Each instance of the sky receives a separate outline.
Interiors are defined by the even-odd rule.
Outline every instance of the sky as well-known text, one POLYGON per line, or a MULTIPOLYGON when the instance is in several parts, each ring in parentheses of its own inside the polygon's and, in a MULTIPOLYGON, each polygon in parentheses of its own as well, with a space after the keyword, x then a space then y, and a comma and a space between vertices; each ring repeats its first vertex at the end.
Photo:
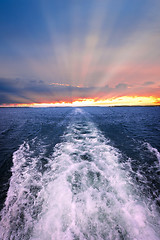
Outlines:
POLYGON ((160 104, 160 0, 154 0, 73 0, 0 0, 0 106, 38 106, 63 105, 152 105, 160 104))

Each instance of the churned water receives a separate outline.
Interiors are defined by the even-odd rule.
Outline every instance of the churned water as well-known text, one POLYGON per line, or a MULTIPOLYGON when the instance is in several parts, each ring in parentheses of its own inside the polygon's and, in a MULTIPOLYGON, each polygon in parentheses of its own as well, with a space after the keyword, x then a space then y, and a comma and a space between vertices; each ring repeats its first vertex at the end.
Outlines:
POLYGON ((0 162, 1 166, 1 208, 0 239, 7 240, 11 239, 18 240, 64 240, 102 239, 111 240, 160 240, 160 204, 159 193, 160 187, 159 183, 160 163, 159 143, 160 137, 159 133, 160 129, 159 117, 160 113, 160 107, 126 107, 104 108, 93 107, 91 108, 63 108, 31 109, 27 108, 19 109, 1 109, 1 136, 0 140, 1 154, 0 162))

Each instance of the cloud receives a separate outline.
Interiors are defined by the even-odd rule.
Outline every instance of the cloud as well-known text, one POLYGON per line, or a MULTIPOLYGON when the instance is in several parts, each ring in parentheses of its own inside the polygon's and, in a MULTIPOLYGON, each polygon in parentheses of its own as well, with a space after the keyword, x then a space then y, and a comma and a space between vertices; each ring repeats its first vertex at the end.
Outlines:
POLYGON ((49 85, 57 86, 61 86, 70 87, 80 88, 80 86, 74 86, 69 84, 59 83, 50 83, 49 85))
POLYGON ((8 103, 25 103, 32 102, 35 100, 34 95, 35 94, 39 95, 43 93, 44 94, 49 94, 49 90, 42 80, 29 80, 17 78, 13 79, 9 78, 0 78, 0 103, 6 103, 3 101, 6 101, 8 103))
POLYGON ((128 84, 122 83, 120 83, 114 87, 118 90, 126 90, 128 88, 128 84))
POLYGON ((17 78, 19 79, 14 79, 0 78, 0 86, 1 84, 0 93, 0 104, 9 103, 34 103, 32 102, 41 103, 46 102, 69 101, 74 101, 79 98, 84 99, 82 98, 105 99, 114 97, 129 96, 136 96, 134 95, 143 96, 150 96, 154 94, 158 96, 159 88, 150 87, 146 86, 138 87, 134 87, 122 82, 112 87, 107 84, 103 88, 99 87, 86 87, 74 86, 62 83, 46 84, 45 81, 32 79, 32 80, 23 79, 17 78))
POLYGON ((152 81, 147 81, 146 83, 145 81, 143 85, 146 86, 152 85, 156 83, 152 81))

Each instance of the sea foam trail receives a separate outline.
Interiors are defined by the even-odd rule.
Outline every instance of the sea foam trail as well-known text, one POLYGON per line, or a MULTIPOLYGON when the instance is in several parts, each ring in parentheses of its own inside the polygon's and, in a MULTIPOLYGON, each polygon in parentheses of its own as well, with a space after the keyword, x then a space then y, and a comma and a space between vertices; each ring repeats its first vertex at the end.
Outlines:
POLYGON ((45 151, 40 145, 37 146, 38 150, 38 157, 36 153, 36 148, 32 149, 35 144, 35 140, 32 140, 30 144, 24 142, 20 147, 13 155, 13 159, 12 176, 10 180, 10 185, 4 207, 1 212, 0 233, 0 239, 6 240, 13 239, 17 240, 22 239, 29 239, 33 228, 35 218, 41 209, 42 202, 40 198, 38 198, 38 194, 42 187, 42 165, 39 163, 45 151))
POLYGON ((128 172, 123 169, 119 161, 121 157, 120 153, 116 149, 111 146, 109 140, 105 139, 103 135, 81 109, 76 109, 71 117, 72 120, 63 136, 61 143, 57 144, 54 149, 54 152, 47 161, 45 172, 40 171, 37 166, 41 158, 45 156, 45 148, 41 150, 40 156, 35 156, 35 153, 31 151, 28 144, 23 144, 20 148, 14 155, 11 181, 4 209, 2 210, 1 235, 3 240, 14 239, 51 240, 94 239, 121 240, 119 239, 144 240, 157 240, 160 238, 159 225, 159 216, 153 208, 147 206, 147 204, 137 191, 128 172))
POLYGON ((94 125, 94 124, 85 117, 83 111, 77 110, 72 123, 69 125, 62 142, 56 146, 54 154, 49 163, 50 169, 45 173, 46 183, 46 187, 41 191, 41 195, 45 198, 42 211, 34 228, 32 240, 41 239, 45 240, 52 239, 140 239, 146 240, 155 239, 159 240, 158 233, 158 217, 155 216, 155 212, 148 209, 146 203, 142 201, 140 197, 134 193, 135 189, 129 176, 125 171, 121 169, 119 162, 120 155, 117 150, 110 146, 109 142, 105 139, 101 133, 94 125))

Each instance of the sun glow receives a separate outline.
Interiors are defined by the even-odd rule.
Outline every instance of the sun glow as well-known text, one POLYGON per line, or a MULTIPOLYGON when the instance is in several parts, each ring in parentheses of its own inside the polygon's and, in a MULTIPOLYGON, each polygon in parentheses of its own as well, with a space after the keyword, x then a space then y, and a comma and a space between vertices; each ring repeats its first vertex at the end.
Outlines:
POLYGON ((41 103, 37 103, 21 104, 2 104, 0 107, 68 107, 87 106, 153 106, 160 105, 160 98, 157 98, 152 96, 148 97, 132 96, 123 96, 123 97, 104 99, 99 99, 95 98, 93 99, 89 98, 89 99, 84 98, 75 100, 76 101, 69 102, 65 101, 61 102, 41 103))

